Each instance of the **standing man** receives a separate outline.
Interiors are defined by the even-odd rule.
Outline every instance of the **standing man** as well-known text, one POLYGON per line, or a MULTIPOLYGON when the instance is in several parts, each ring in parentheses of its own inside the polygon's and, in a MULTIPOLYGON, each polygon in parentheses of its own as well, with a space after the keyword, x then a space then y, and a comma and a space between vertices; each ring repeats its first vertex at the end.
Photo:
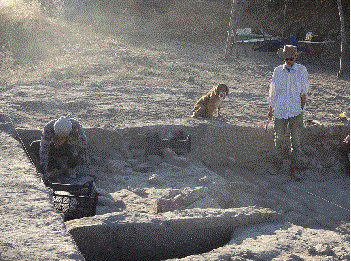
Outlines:
POLYGON ((274 134, 275 154, 274 163, 275 171, 279 171, 282 166, 284 138, 288 125, 290 129, 291 153, 291 168, 292 174, 305 166, 304 162, 302 160, 303 154, 301 146, 301 133, 303 126, 303 112, 305 107, 307 94, 309 88, 308 73, 306 67, 295 62, 298 55, 296 46, 290 45, 285 45, 284 48, 279 49, 277 53, 279 57, 285 60, 285 64, 279 66, 275 68, 270 86, 268 101, 269 107, 268 118, 271 119, 274 115, 274 134))
POLYGON ((41 140, 32 142, 29 151, 33 154, 35 159, 38 164, 38 169, 43 175, 44 180, 53 179, 57 178, 61 174, 75 179, 77 173, 76 166, 86 163, 86 158, 87 138, 83 129, 79 122, 74 119, 62 116, 58 119, 53 120, 46 124, 42 132, 41 140))

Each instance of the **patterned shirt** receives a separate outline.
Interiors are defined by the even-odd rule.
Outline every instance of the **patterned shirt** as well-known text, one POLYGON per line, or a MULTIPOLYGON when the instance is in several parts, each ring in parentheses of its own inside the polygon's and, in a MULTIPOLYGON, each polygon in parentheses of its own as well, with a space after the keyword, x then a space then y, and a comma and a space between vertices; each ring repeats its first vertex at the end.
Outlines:
POLYGON ((296 116, 302 113, 301 102, 301 94, 307 94, 309 88, 308 73, 306 67, 300 64, 294 63, 290 70, 285 64, 279 66, 274 70, 272 80, 270 86, 268 101, 269 105, 274 109, 274 116, 279 119, 285 119, 296 116))
MULTIPOLYGON (((44 169, 46 172, 48 164, 49 150, 50 146, 54 141, 55 134, 54 129, 54 125, 56 121, 57 120, 53 120, 48 123, 47 123, 42 132, 40 146, 39 155, 40 153, 40 164, 44 169)), ((87 146, 87 138, 84 131, 82 127, 78 121, 74 119, 70 119, 70 120, 72 124, 72 130, 66 140, 68 145, 77 146, 82 148, 86 148, 87 146)))

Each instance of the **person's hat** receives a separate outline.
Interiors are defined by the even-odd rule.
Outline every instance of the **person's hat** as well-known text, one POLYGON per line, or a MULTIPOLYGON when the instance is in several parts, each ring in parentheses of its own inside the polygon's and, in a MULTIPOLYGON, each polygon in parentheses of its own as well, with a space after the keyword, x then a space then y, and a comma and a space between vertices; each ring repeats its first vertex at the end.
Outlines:
POLYGON ((72 130, 72 124, 69 118, 65 117, 66 116, 61 116, 54 124, 54 129, 55 135, 59 136, 60 137, 67 137, 70 133, 72 130))
POLYGON ((297 47, 292 45, 285 45, 284 48, 280 48, 277 52, 278 56, 281 58, 285 59, 294 57, 295 55, 299 55, 299 53, 297 51, 297 47))

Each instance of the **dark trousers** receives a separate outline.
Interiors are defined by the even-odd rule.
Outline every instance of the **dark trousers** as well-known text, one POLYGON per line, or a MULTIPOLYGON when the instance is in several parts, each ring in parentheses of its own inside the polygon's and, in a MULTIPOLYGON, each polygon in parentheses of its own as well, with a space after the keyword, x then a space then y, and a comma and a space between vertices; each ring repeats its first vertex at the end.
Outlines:
MULTIPOLYGON (((57 170, 68 168, 75 168, 79 164, 80 164, 82 160, 80 156, 74 156, 72 152, 71 146, 66 143, 56 148, 52 143, 49 148, 48 163, 48 170, 49 172, 55 169, 59 169, 57 170)), ((40 162, 40 155, 39 153, 41 140, 36 140, 31 143, 29 150, 29 152, 36 167, 38 167, 40 162)))

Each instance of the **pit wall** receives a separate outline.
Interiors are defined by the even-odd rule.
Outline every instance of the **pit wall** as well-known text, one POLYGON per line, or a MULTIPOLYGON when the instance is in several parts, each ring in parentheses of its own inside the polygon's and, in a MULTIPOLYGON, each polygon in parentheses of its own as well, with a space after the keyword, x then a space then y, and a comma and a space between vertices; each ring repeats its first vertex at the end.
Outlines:
POLYGON ((0 161, 0 215, 1 219, 0 226, 1 235, 0 244, 0 261, 12 260, 85 260, 81 254, 71 236, 66 229, 62 217, 54 209, 52 202, 52 196, 38 177, 32 165, 29 161, 19 143, 12 138, 7 134, 0 132, 0 144, 1 148, 0 161))
MULTIPOLYGON (((274 145, 273 140, 273 129, 264 130, 264 128, 256 128, 226 125, 222 126, 215 126, 207 124, 202 124, 195 126, 169 125, 146 126, 113 130, 90 128, 85 129, 88 139, 88 154, 98 157, 99 160, 103 160, 118 152, 128 158, 132 158, 131 149, 144 149, 148 146, 146 137, 153 133, 158 133, 162 139, 166 139, 170 137, 172 133, 178 130, 183 130, 185 134, 191 134, 191 152, 186 156, 190 159, 199 160, 208 167, 212 168, 237 165, 250 166, 260 161, 265 161, 270 159, 273 152, 274 145)), ((324 140, 333 140, 339 144, 349 133, 349 125, 338 125, 326 127, 319 125, 312 125, 304 128, 302 136, 302 141, 303 147, 310 145, 315 146, 315 144, 324 140)), ((32 140, 40 139, 40 130, 17 130, 24 143, 28 147, 32 140)), ((287 137, 287 148, 289 142, 287 137)))
POLYGON ((66 222, 67 229, 72 235, 86 259, 91 261, 100 260, 148 260, 152 261, 163 260, 173 258, 180 258, 192 255, 204 253, 223 246, 231 240, 234 232, 234 228, 260 223, 281 221, 283 216, 269 209, 250 207, 245 207, 236 209, 195 209, 169 212, 157 215, 122 213, 111 213, 99 216, 74 220, 66 222))
MULTIPOLYGON (((160 137, 165 139, 170 137, 173 132, 177 130, 183 130, 185 134, 190 134, 192 142, 191 151, 187 156, 191 159, 201 160, 207 166, 219 165, 224 166, 228 164, 251 164, 257 161, 266 160, 272 155, 274 146, 273 139, 273 129, 264 130, 264 128, 256 128, 226 125, 222 126, 215 126, 203 124, 195 126, 169 125, 165 125, 138 127, 115 130, 110 130, 91 128, 85 129, 89 143, 89 154, 98 156, 103 159, 113 154, 117 151, 122 153, 127 158, 132 158, 130 149, 145 149, 148 145, 145 138, 151 133, 158 133, 160 137)), ((326 127, 319 125, 314 125, 305 127, 302 136, 302 144, 305 145, 317 143, 327 139, 341 142, 349 133, 349 127, 345 125, 338 125, 326 127)), ((40 131, 36 130, 18 130, 19 133, 26 145, 29 145, 32 140, 40 139, 40 131)))

